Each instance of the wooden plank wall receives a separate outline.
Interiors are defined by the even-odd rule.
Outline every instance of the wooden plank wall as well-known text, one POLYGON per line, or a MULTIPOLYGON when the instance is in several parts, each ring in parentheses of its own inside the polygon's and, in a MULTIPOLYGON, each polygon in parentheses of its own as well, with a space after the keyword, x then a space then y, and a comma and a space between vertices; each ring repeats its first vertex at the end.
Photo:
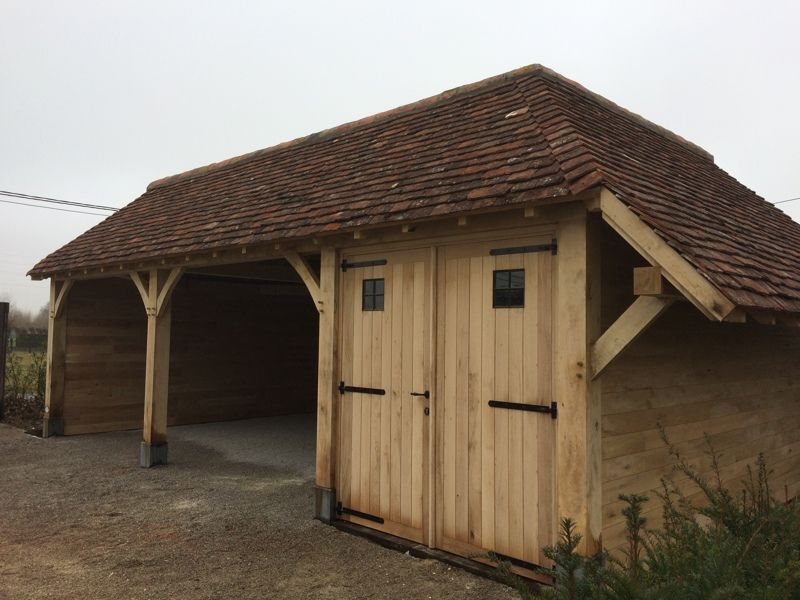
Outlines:
MULTIPOLYGON (((623 504, 617 499, 620 494, 647 493, 651 498, 646 516, 653 527, 660 523, 660 504, 652 491, 659 487, 661 477, 670 473, 672 463, 659 436, 658 423, 662 423, 670 440, 705 474, 712 473, 704 435, 708 434, 719 455, 723 482, 738 489, 749 465, 764 451, 772 473, 772 490, 782 499, 787 485, 790 498, 800 490, 800 329, 756 324, 722 324, 709 321, 687 302, 679 302, 669 309, 656 323, 614 361, 602 377, 603 481, 603 539, 605 548, 617 551, 624 540, 623 504)), ((632 300, 632 268, 645 263, 609 230, 605 234, 603 267, 603 321, 606 328, 632 300)), ((696 500, 700 499, 696 489, 678 475, 675 480, 696 500)))
POLYGON ((170 378, 169 424, 206 422, 316 411, 317 382, 318 313, 304 285, 272 286, 186 278, 180 282, 173 295, 173 313, 170 378))
POLYGON ((66 312, 67 332, 64 401, 64 434, 72 434, 142 428, 143 409, 146 332, 146 317, 141 299, 130 279, 116 279, 76 282, 67 298, 66 312))
MULTIPOLYGON (((174 294, 171 350, 169 424, 173 425, 314 411, 316 403, 316 379, 318 314, 303 286, 280 287, 187 278, 180 282, 174 294)), ((133 429, 142 427, 146 316, 139 296, 131 282, 122 278, 79 282, 71 292, 67 307, 67 344, 64 418, 66 434, 133 429)))

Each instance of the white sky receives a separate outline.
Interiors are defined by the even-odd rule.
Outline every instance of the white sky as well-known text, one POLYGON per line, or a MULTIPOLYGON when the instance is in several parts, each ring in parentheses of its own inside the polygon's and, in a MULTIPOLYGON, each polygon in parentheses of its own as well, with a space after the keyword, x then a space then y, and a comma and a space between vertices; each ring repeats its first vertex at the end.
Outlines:
MULTIPOLYGON (((772 202, 800 196, 800 4, 788 1, 551 2, 455 1, 352 2, 266 1, 141 1, 129 2, 0 0, 0 189, 119 207, 139 196, 151 180, 337 125, 527 64, 541 63, 704 147, 716 157, 716 163, 772 202)), ((29 282, 24 274, 35 261, 98 222, 96 217, 0 204, 0 294, 32 310, 47 301, 47 282, 29 282)), ((795 219, 800 219, 800 201, 782 205, 795 219)))

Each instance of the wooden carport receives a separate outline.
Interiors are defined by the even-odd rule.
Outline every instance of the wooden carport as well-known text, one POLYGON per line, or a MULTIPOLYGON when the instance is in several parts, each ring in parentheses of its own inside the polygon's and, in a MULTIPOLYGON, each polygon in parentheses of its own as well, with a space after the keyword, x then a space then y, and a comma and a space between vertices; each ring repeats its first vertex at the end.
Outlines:
MULTIPOLYGON (((292 250, 276 254, 260 253, 240 253, 236 263, 226 262, 224 257, 216 261, 186 261, 180 266, 165 265, 147 270, 140 270, 114 274, 113 281, 129 280, 133 292, 139 297, 144 309, 145 329, 142 418, 143 437, 140 456, 140 465, 146 467, 167 463, 167 423, 168 415, 173 304, 173 293, 182 279, 199 279, 213 281, 257 284, 278 281, 283 287, 291 284, 284 272, 296 269, 298 284, 307 288, 314 306, 319 308, 318 298, 319 290, 318 277, 306 259, 292 250), (272 273, 253 275, 253 269, 244 277, 242 267, 263 264, 264 258, 274 258, 273 263, 285 260, 286 268, 268 268, 272 273), (225 276, 224 267, 238 267, 235 277, 225 276)), ((70 292, 76 284, 107 281, 112 281, 107 277, 92 277, 88 273, 66 280, 52 280, 51 285, 51 302, 45 411, 43 437, 65 434, 64 415, 68 318, 66 310, 70 292)), ((101 431, 132 426, 126 422, 119 421, 112 424, 99 424, 95 427, 73 427, 73 432, 101 431)), ((112 303, 117 297, 107 298, 112 303)))

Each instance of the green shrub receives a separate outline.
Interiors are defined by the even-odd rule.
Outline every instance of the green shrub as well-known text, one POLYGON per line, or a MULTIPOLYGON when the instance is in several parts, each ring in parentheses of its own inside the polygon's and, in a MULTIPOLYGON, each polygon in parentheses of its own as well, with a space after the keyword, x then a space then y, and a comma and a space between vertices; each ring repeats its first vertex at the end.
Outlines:
POLYGON ((620 496, 627 506, 623 511, 627 526, 627 544, 623 562, 605 552, 597 557, 586 557, 576 553, 580 538, 571 519, 562 519, 559 542, 543 552, 556 566, 542 571, 553 578, 554 585, 537 593, 525 588, 507 564, 498 563, 506 581, 518 588, 523 598, 541 598, 563 600, 601 599, 630 600, 666 599, 675 600, 783 600, 800 599, 800 511, 796 503, 778 502, 770 494, 768 469, 763 455, 759 455, 754 468, 748 467, 748 476, 741 494, 735 494, 722 483, 717 454, 707 439, 712 466, 712 478, 702 477, 664 437, 675 464, 675 469, 701 490, 703 500, 695 505, 670 479, 662 479, 659 496, 664 519, 663 528, 650 530, 642 513, 648 498, 640 495, 620 496))
POLYGON ((5 397, 0 400, 0 418, 7 423, 26 429, 35 429, 41 422, 44 405, 46 382, 46 355, 40 352, 26 353, 15 351, 8 351, 6 358, 5 381, 5 397))

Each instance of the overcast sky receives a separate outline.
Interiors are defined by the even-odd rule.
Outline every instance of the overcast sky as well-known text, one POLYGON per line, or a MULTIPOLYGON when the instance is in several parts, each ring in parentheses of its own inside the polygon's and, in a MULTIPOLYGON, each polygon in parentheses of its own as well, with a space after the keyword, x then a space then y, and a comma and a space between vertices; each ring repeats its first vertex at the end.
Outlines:
MULTIPOLYGON (((218 1, 0 1, 0 189, 119 207, 135 199, 151 180, 324 129, 532 63, 543 64, 706 148, 724 169, 772 202, 800 196, 800 2, 677 1, 537 2, 403 0, 399 2, 218 1)), ((101 217, 0 204, 0 294, 32 310, 47 301, 47 282, 29 282, 24 274, 34 262, 95 224, 101 217)), ((800 221, 800 201, 782 207, 800 221)))

